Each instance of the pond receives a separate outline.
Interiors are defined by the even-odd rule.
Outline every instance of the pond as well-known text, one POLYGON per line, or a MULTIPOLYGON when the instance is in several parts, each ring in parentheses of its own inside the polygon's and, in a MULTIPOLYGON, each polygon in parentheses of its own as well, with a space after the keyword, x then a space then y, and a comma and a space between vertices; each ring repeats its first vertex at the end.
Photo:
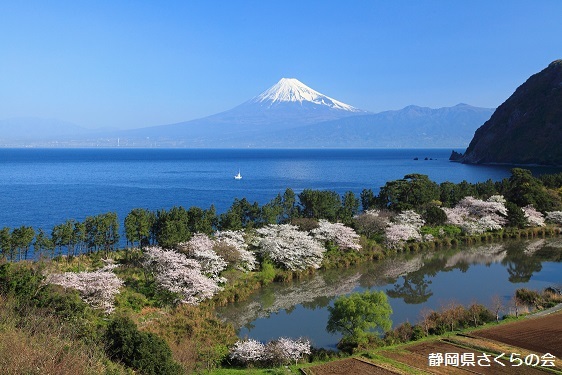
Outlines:
POLYGON ((536 290, 562 285, 562 238, 509 241, 438 251, 399 255, 380 261, 342 270, 332 270, 321 272, 301 280, 283 284, 275 283, 262 288, 245 301, 217 309, 218 315, 224 320, 233 324, 240 338, 250 337, 264 342, 280 337, 307 337, 314 346, 334 349, 341 336, 328 333, 325 329, 329 314, 327 309, 337 296, 365 290, 381 290, 386 293, 393 310, 391 318, 395 326, 407 321, 415 325, 420 319, 420 313, 429 309, 438 310, 453 302, 467 306, 474 302, 490 306, 493 298, 500 297, 504 304, 503 314, 508 313, 514 291, 523 287, 536 290))

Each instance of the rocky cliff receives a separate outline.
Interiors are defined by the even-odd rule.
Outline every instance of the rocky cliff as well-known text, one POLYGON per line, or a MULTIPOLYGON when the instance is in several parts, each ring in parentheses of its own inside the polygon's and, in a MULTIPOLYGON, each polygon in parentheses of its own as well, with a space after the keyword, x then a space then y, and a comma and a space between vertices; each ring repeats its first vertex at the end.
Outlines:
POLYGON ((562 165, 562 60, 555 60, 547 68, 532 76, 513 93, 502 105, 498 107, 489 120, 477 130, 466 152, 460 161, 473 164, 503 163, 510 164, 529 164, 562 165))

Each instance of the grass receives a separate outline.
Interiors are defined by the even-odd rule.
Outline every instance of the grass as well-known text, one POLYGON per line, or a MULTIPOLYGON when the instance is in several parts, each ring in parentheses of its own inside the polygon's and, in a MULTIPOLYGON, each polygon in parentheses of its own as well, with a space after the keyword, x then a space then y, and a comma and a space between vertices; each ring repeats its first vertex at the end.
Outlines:
POLYGON ((86 342, 78 337, 70 326, 65 326, 61 320, 47 313, 39 311, 29 311, 24 317, 13 299, 0 297, 0 365, 1 373, 6 375, 15 374, 59 374, 64 375, 131 374, 121 366, 110 361, 99 347, 86 342))

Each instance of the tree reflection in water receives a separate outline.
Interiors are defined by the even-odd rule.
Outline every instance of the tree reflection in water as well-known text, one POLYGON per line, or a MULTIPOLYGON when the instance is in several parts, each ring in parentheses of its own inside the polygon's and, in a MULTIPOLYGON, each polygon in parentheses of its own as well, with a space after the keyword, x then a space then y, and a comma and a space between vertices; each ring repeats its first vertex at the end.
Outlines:
POLYGON ((448 256, 443 256, 443 254, 429 258, 429 257, 424 258, 423 266, 418 270, 407 274, 402 277, 402 284, 396 283, 393 289, 387 289, 386 291, 389 297, 394 298, 402 298, 406 304, 418 304, 426 302, 433 294, 429 286, 432 282, 428 277, 434 277, 438 272, 446 270, 448 256))
POLYGON ((389 297, 394 298, 402 298, 406 304, 419 304, 427 301, 433 294, 429 288, 431 281, 426 279, 425 275, 421 272, 416 272, 402 277, 402 284, 395 284, 393 289, 387 289, 386 292, 389 297))
POLYGON ((506 268, 509 275, 509 281, 513 283, 525 283, 530 280, 534 273, 542 271, 542 261, 545 260, 536 254, 537 250, 544 245, 544 240, 540 240, 532 243, 514 243, 506 246, 506 256, 503 260, 502 263, 506 268))
POLYGON ((218 314, 238 328, 244 327, 251 332, 257 318, 275 319, 275 315, 282 310, 289 314, 299 305, 310 311, 324 311, 336 296, 364 289, 376 288, 385 290, 389 297, 396 300, 402 300, 405 304, 414 305, 423 304, 435 298, 433 280, 440 274, 460 270, 463 274, 475 265, 483 265, 502 264, 508 273, 509 283, 527 283, 533 275, 542 270, 542 262, 548 261, 555 262, 562 262, 562 239, 554 238, 545 240, 526 240, 499 242, 448 250, 401 255, 378 262, 352 268, 326 271, 322 271, 308 278, 285 284, 276 284, 265 287, 245 301, 217 309, 218 314))

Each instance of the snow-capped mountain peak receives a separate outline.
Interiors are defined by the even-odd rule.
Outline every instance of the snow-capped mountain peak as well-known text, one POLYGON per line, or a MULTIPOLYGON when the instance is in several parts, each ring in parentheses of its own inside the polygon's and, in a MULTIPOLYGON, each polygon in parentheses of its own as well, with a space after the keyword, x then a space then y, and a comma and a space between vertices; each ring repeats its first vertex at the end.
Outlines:
POLYGON ((302 104, 306 102, 329 107, 335 109, 353 112, 363 112, 363 111, 350 105, 341 102, 315 91, 298 80, 294 78, 282 78, 279 82, 259 95, 253 98, 250 102, 264 104, 269 107, 286 102, 293 102, 302 104))

